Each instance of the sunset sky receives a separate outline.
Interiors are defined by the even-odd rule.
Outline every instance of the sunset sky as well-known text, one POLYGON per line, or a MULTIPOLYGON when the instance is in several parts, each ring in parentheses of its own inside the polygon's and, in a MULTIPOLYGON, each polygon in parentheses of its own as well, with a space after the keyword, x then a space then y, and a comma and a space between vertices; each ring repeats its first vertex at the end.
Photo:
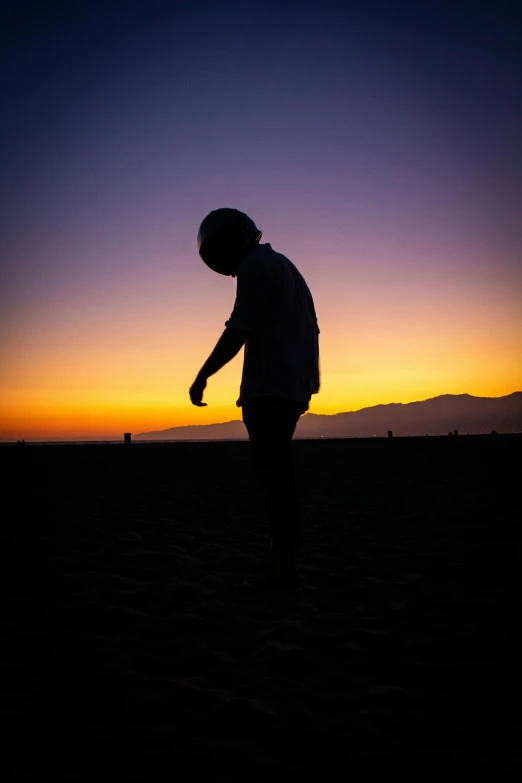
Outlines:
POLYGON ((263 240, 295 262, 312 291, 320 328, 321 391, 311 399, 311 413, 337 413, 380 403, 417 401, 445 393, 498 396, 522 389, 522 104, 519 21, 511 15, 514 3, 434 3, 228 2, 112 3, 14 5, 3 21, 0 211, 0 439, 103 439, 188 424, 206 424, 241 418, 238 399, 243 352, 208 382, 202 409, 190 404, 188 389, 221 334, 234 305, 236 281, 210 272, 198 256, 195 235, 207 212, 226 205, 247 212, 263 232, 263 240))

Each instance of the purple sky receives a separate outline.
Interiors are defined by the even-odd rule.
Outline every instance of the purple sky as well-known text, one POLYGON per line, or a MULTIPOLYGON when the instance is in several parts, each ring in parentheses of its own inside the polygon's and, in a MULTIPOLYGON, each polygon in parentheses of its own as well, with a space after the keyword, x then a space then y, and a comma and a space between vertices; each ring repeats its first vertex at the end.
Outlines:
MULTIPOLYGON (((522 135, 520 25, 512 3, 292 3, 266 2, 198 3, 89 4, 12 9, 4 31, 1 208, 1 324, 7 344, 3 355, 7 372, 21 351, 34 356, 28 328, 52 332, 83 311, 83 328, 107 309, 143 308, 143 316, 168 302, 177 313, 205 309, 214 296, 224 298, 213 330, 216 340, 233 304, 233 291, 203 269, 194 245, 198 224, 209 210, 228 205, 250 213, 274 248, 288 255, 303 272, 315 296, 320 325, 347 307, 358 313, 374 300, 426 301, 432 315, 446 297, 464 308, 468 296, 479 310, 491 291, 496 305, 486 314, 512 312, 511 331, 521 326, 516 314, 521 292, 522 135)), ((211 346, 202 334, 200 365, 211 346)), ((335 344, 324 345, 333 356, 335 344)), ((445 331, 435 318, 434 329, 445 331)))

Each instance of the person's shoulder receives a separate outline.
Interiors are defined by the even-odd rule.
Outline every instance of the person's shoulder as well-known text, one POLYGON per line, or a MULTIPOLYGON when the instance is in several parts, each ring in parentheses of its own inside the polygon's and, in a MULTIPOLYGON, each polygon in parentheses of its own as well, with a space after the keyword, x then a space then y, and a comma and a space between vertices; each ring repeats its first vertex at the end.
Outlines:
POLYGON ((262 246, 263 250, 256 258, 262 263, 267 270, 280 269, 289 265, 294 266, 288 257, 281 253, 273 249, 269 243, 262 246))

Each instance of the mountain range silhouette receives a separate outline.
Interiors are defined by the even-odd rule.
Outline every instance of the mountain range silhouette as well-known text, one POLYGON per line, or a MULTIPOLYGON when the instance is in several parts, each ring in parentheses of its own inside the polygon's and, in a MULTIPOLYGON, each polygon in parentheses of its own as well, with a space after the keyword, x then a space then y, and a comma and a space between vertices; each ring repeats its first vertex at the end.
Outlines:
MULTIPOLYGON (((485 434, 494 431, 501 433, 522 433, 522 392, 518 391, 508 395, 495 398, 472 396, 468 394, 454 395, 442 395, 422 401, 407 403, 394 403, 369 407, 354 411, 329 415, 308 413, 302 416, 297 425, 294 438, 323 438, 386 437, 389 430, 396 436, 446 435, 456 429, 463 434, 485 434)), ((217 424, 178 426, 159 431, 141 433, 133 437, 138 440, 236 440, 249 438, 243 421, 236 420, 217 424)))

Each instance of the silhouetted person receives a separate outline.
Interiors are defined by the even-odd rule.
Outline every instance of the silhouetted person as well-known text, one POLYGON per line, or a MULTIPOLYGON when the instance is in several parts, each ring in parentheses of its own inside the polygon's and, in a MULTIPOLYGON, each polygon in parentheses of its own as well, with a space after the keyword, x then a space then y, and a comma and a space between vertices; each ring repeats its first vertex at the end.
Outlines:
POLYGON ((207 379, 232 359, 245 346, 240 396, 235 405, 242 408, 242 416, 253 450, 254 462, 265 494, 269 519, 270 550, 267 559, 255 569, 259 572, 245 583, 262 587, 293 588, 299 585, 295 562, 295 551, 302 543, 298 506, 292 461, 291 442, 299 417, 308 410, 311 396, 319 392, 320 384, 319 360, 319 330, 312 296, 303 277, 290 260, 273 250, 270 244, 260 244, 262 233, 248 216, 238 210, 226 208, 213 211, 203 220, 198 233, 198 251, 205 264, 217 273, 237 278, 237 294, 232 314, 225 323, 226 329, 189 391, 193 405, 201 406, 207 379))

